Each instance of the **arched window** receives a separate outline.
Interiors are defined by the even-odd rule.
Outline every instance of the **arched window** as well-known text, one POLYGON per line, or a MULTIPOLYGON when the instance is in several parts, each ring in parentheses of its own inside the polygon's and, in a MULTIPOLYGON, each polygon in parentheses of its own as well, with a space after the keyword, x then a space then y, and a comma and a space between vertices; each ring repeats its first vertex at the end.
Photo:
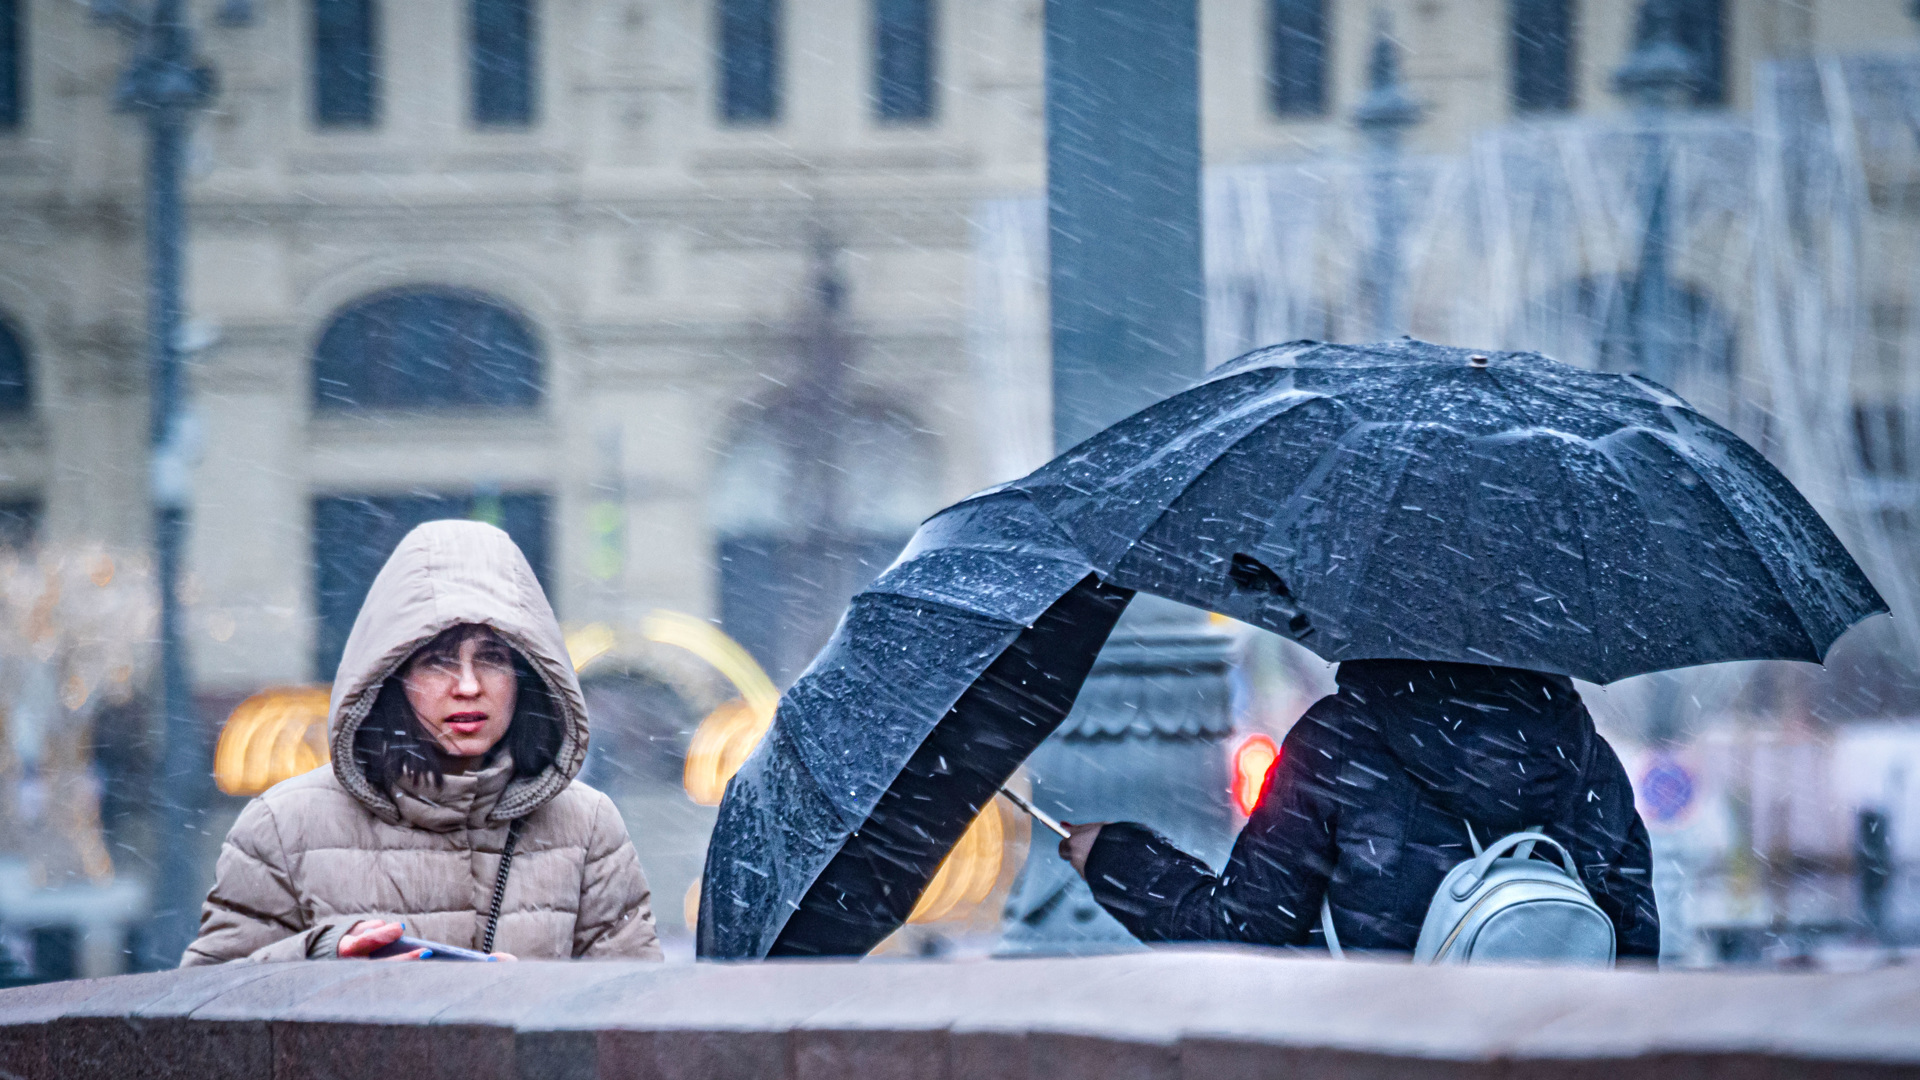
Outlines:
POLYGON ((0 416, 21 414, 29 411, 32 405, 29 356, 23 341, 9 325, 0 319, 0 416))
POLYGON ((385 293, 361 300, 336 315, 320 339, 314 362, 314 403, 319 410, 475 407, 532 407, 542 396, 541 368, 536 341, 530 328, 515 312, 483 294, 464 290, 425 288, 385 293))
POLYGON ((910 539, 920 520, 939 507, 937 469, 932 447, 910 418, 874 407, 825 419, 804 409, 776 406, 736 438, 719 470, 712 503, 720 567, 720 605, 723 627, 759 660, 778 684, 788 685, 823 646, 852 595, 872 582, 910 539))

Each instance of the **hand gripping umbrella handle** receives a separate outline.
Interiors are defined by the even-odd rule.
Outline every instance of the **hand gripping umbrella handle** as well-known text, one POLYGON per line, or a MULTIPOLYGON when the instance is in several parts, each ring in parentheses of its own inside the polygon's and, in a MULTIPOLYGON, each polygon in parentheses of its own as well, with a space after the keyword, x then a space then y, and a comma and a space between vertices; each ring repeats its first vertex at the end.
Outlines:
POLYGON ((1070 832, 1056 820, 1035 806, 1031 802, 1002 785, 999 792, 1021 810, 1027 813, 1036 821, 1064 839, 1070 838, 1070 832))

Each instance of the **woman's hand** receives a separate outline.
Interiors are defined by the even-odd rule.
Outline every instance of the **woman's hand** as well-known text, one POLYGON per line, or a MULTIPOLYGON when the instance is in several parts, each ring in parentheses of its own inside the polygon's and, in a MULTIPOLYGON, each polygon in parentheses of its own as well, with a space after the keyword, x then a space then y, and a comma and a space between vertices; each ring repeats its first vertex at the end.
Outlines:
POLYGON ((1084 879, 1086 872, 1086 862, 1102 828, 1105 823, 1077 824, 1062 822, 1071 834, 1059 842, 1059 855, 1072 865, 1073 869, 1084 879))
MULTIPOLYGON (((398 940, 404 934, 404 924, 382 920, 361 920, 353 925, 341 938, 337 947, 337 956, 342 959, 367 958, 374 952, 398 940)), ((408 952, 380 959, 386 960, 419 960, 424 953, 425 949, 416 949, 408 952)))

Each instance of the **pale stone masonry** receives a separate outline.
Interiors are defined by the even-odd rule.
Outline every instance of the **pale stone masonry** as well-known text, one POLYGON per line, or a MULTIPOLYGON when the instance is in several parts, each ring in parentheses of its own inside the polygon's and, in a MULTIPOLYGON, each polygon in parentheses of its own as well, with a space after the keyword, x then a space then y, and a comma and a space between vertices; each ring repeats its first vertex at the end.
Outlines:
MULTIPOLYGON (((701 0, 583 0, 537 4, 535 123, 521 130, 478 130, 467 118, 464 4, 380 3, 379 121, 366 130, 318 129, 310 118, 309 0, 254 0, 250 24, 226 26, 199 4, 202 50, 220 74, 221 93, 193 140, 189 313, 204 332, 191 374, 207 448, 196 481, 188 593, 193 664, 202 692, 226 696, 315 677, 311 501, 316 495, 491 490, 545 492, 556 605, 567 620, 631 620, 652 607, 716 614, 712 493, 718 463, 790 360, 792 327, 806 306, 810 250, 822 237, 843 249, 860 395, 910 418, 927 444, 932 476, 911 494, 923 512, 994 480, 985 443, 997 437, 966 348, 971 212, 980 198, 1037 192, 1042 183, 1040 0, 936 3, 935 115, 926 125, 886 126, 872 118, 867 0, 809 0, 785 5, 781 119, 766 127, 730 127, 717 120, 713 3, 701 0), (357 298, 403 284, 480 289, 515 309, 534 328, 545 360, 545 400, 526 414, 316 416, 308 365, 328 318, 357 298), (611 542, 589 525, 590 510, 613 490, 623 526, 611 542)), ((21 128, 0 135, 0 310, 31 352, 37 405, 31 418, 0 422, 0 497, 40 499, 45 539, 139 545, 147 532, 139 125, 109 106, 127 41, 73 0, 25 0, 27 106, 21 128)), ((1329 111, 1324 118, 1277 120, 1265 106, 1265 0, 1205 0, 1203 8, 1205 133, 1210 161, 1249 162, 1350 145, 1373 8, 1389 12, 1413 92, 1430 106, 1412 149, 1457 150, 1473 132, 1508 120, 1506 0, 1329 1, 1329 111)), ((1787 52, 1913 47, 1916 29, 1901 0, 1728 0, 1726 18, 1732 105, 1742 107, 1751 64, 1787 52)), ((1625 51, 1634 4, 1624 0, 1576 2, 1576 109, 1618 109, 1607 79, 1625 51)))
POLYGON ((1920 976, 1910 965, 1850 974, 1665 974, 1334 962, 1223 948, 1100 958, 959 962, 652 965, 629 962, 552 962, 487 965, 322 963, 236 965, 0 991, 0 1068, 26 1080, 129 1077, 261 1078, 460 1077, 476 1080, 822 1080, 850 1076, 871 1080, 1252 1080, 1259 1077, 1364 1078, 1875 1078, 1920 1077, 1920 1028, 1912 1023, 1920 976))

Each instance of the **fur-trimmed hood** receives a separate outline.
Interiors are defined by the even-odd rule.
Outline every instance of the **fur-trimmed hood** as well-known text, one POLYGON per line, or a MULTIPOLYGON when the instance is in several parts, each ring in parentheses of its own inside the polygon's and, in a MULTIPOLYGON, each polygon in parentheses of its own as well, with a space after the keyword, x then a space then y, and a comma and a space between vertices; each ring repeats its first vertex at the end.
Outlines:
POLYGON ((564 730, 554 764, 535 776, 513 779, 488 815, 495 822, 522 817, 559 795, 582 769, 588 746, 587 708, 555 615, 524 554, 504 531, 480 522, 441 519, 418 526, 402 540, 375 579, 355 621, 333 683, 329 719, 332 766, 340 785, 380 819, 393 824, 401 819, 392 792, 376 790, 359 768, 353 753, 354 736, 371 709, 381 686, 420 646, 454 625, 469 623, 490 626, 528 661, 547 687, 564 730))

